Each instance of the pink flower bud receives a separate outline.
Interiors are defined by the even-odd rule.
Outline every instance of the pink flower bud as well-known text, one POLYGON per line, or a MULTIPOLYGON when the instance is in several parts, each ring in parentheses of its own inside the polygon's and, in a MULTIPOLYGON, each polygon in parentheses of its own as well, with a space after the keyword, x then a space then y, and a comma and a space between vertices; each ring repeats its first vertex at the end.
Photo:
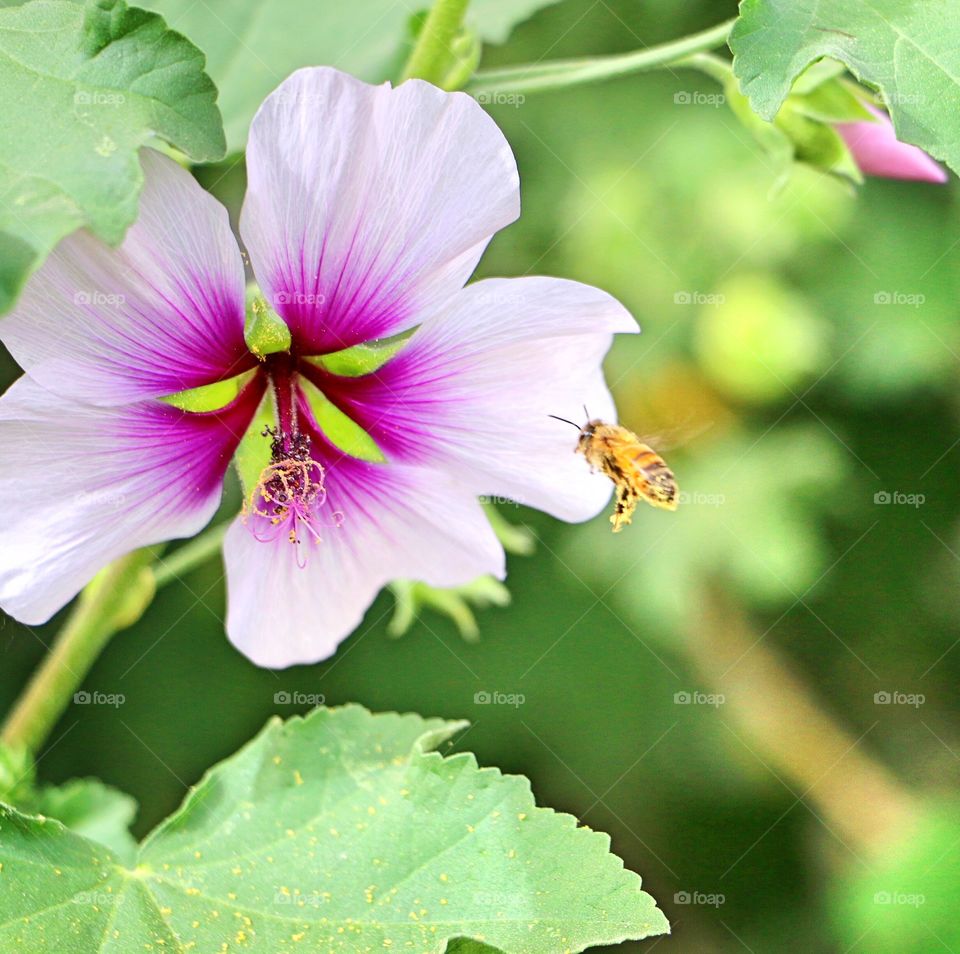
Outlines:
POLYGON ((859 168, 865 175, 896 179, 944 183, 949 178, 944 168, 919 147, 901 142, 896 138, 893 124, 885 113, 868 105, 867 109, 876 116, 876 121, 864 121, 838 124, 836 128, 850 150, 859 168))

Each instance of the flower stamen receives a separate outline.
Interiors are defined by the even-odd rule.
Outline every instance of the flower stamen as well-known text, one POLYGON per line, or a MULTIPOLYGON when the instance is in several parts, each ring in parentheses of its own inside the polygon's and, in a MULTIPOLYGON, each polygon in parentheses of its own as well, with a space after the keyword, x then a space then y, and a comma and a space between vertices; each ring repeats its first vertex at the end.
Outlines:
MULTIPOLYGON (((244 502, 242 516, 245 523, 252 517, 258 518, 250 529, 259 542, 274 542, 283 534, 291 544, 299 547, 303 528, 315 545, 322 542, 316 511, 326 503, 326 491, 324 483, 325 468, 311 457, 310 437, 296 433, 284 435, 280 429, 267 426, 262 434, 271 438, 271 463, 264 468, 253 490, 244 502)), ((306 563, 306 557, 298 551, 297 562, 302 568, 306 563)), ((333 514, 335 525, 339 523, 340 514, 333 514)))

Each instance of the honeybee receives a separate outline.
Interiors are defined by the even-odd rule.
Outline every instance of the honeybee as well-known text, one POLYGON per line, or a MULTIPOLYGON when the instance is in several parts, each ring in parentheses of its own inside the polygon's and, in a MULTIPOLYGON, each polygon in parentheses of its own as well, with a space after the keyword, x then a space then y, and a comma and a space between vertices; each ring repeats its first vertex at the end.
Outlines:
POLYGON ((614 482, 616 489, 616 503, 614 512, 610 518, 615 534, 631 523, 632 516, 640 499, 644 499, 653 506, 673 511, 678 507, 678 487, 673 473, 661 456, 640 440, 636 434, 624 427, 594 419, 581 426, 563 418, 550 416, 579 428, 580 434, 575 450, 584 456, 593 470, 602 472, 614 482))

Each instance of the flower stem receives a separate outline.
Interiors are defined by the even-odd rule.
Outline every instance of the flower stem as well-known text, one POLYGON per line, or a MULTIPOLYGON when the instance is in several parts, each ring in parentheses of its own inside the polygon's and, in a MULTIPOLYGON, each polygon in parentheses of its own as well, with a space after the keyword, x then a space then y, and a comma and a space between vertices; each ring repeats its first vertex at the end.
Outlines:
POLYGON ((36 752, 44 742, 98 656, 114 634, 137 621, 152 599, 156 588, 149 567, 156 553, 151 547, 131 553, 105 568, 84 590, 50 652, 21 695, 4 725, 0 739, 9 746, 36 752))
POLYGON ((682 62, 694 54, 715 48, 725 43, 735 22, 731 19, 707 30, 663 44, 627 53, 607 56, 553 61, 478 72, 466 89, 478 98, 498 93, 524 93, 565 88, 646 71, 684 65, 700 66, 696 64, 682 62))
POLYGON ((699 52, 677 61, 674 65, 681 67, 695 69, 709 76, 724 86, 730 81, 733 75, 730 63, 724 59, 709 53, 699 52))
POLYGON ((426 18, 401 79, 420 78, 441 86, 457 56, 453 45, 460 32, 469 0, 436 0, 426 18))
POLYGON ((229 523, 226 521, 209 528, 201 534, 181 547, 169 556, 158 561, 153 568, 153 574, 155 585, 158 590, 177 579, 197 566, 205 562, 220 551, 229 523))
POLYGON ((146 548, 127 555, 104 569, 83 591, 49 653, 20 696, 4 725, 0 739, 6 745, 35 752, 40 748, 99 655, 116 632, 132 625, 141 617, 158 590, 209 559, 220 551, 229 521, 210 528, 166 558, 159 559, 159 548, 146 548))

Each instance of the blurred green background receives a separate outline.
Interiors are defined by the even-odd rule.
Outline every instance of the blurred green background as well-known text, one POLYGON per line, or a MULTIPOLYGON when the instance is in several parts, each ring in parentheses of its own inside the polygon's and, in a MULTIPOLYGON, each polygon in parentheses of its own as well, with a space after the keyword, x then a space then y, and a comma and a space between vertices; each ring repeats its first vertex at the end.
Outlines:
MULTIPOLYGON (((614 537, 605 518, 573 528, 524 510, 504 507, 506 518, 531 526, 538 540, 535 556, 510 558, 511 607, 481 613, 481 641, 467 644, 447 618, 427 613, 399 640, 386 635, 393 599, 382 594, 357 633, 327 663, 275 673, 257 670, 230 647, 223 633, 224 594, 219 563, 165 589, 140 624, 116 638, 86 681, 87 688, 126 695, 121 709, 72 706, 53 735, 39 772, 48 781, 95 774, 139 798, 141 834, 173 808, 204 769, 248 740, 271 714, 292 715, 296 707, 275 703, 276 692, 321 693, 328 701, 470 719, 473 726, 458 744, 505 770, 530 776, 538 799, 612 835, 614 850, 638 873, 673 923, 673 936, 624 949, 711 952, 959 950, 953 915, 960 835, 948 799, 960 776, 960 660, 957 384, 960 350, 957 188, 870 180, 858 193, 802 167, 779 193, 768 161, 725 105, 682 94, 719 91, 705 76, 680 69, 536 97, 491 110, 516 151, 523 184, 523 218, 494 240, 480 275, 553 274, 600 285, 620 298, 640 320, 643 335, 618 341, 607 365, 624 424, 656 436, 687 497, 677 514, 642 509, 627 532, 614 537), (522 707, 474 704, 483 690, 524 694, 522 707)), ((629 50, 705 27, 735 13, 735 4, 565 0, 521 27, 505 47, 488 51, 483 65, 629 50)), ((8 707, 57 630, 56 621, 33 634, 5 619, 0 701, 8 707)), ((239 175, 206 169, 200 176, 227 200, 236 201, 239 175)))

